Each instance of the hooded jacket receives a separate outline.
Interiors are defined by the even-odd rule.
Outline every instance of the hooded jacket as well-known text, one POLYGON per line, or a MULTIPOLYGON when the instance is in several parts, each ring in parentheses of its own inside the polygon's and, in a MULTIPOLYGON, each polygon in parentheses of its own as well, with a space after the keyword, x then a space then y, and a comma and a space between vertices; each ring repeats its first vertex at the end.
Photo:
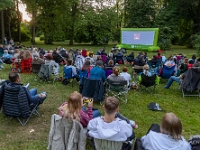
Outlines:
POLYGON ((191 92, 195 90, 200 90, 200 67, 193 67, 189 69, 188 70, 185 74, 185 76, 181 85, 181 89, 188 91, 192 91, 191 92))
POLYGON ((152 131, 149 132, 149 133, 141 138, 143 148, 146 150, 191 150, 191 146, 190 145, 183 137, 179 140, 176 140, 171 138, 167 135, 165 134, 159 133, 152 131))
POLYGON ((88 128, 89 132, 87 133, 92 137, 93 137, 97 139, 103 139, 113 141, 120 141, 118 142, 126 141, 128 137, 130 137, 132 134, 132 128, 130 124, 129 124, 125 121, 118 118, 115 120, 109 123, 104 122, 103 118, 102 117, 98 117, 91 120, 90 121, 87 128, 88 128))

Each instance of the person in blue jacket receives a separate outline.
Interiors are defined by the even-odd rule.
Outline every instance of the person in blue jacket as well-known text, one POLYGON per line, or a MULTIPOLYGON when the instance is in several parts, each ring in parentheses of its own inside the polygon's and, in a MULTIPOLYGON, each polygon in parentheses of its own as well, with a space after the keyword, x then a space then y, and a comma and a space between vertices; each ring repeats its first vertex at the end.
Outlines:
POLYGON ((101 68, 103 68, 103 62, 102 61, 98 61, 97 60, 96 65, 95 67, 91 69, 90 74, 90 79, 98 80, 102 80, 105 81, 106 79, 105 71, 101 68))

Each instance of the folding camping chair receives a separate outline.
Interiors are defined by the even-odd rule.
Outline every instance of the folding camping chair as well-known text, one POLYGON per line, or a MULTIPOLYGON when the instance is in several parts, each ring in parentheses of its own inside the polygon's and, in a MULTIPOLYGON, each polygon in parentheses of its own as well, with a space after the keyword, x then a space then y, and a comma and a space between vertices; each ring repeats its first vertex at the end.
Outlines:
POLYGON ((168 79, 171 77, 174 71, 175 67, 175 65, 173 66, 169 66, 163 65, 162 72, 161 76, 160 74, 161 78, 168 79))
MULTIPOLYGON (((54 72, 53 73, 54 69, 53 71, 53 65, 42 64, 39 72, 38 75, 43 82, 46 82, 50 80, 50 78, 54 72)), ((54 73, 54 77, 53 82, 54 83, 57 78, 57 77, 54 73)))
POLYGON ((41 66, 41 64, 32 64, 32 73, 36 74, 35 75, 34 80, 37 81, 37 77, 39 77, 38 74, 40 70, 41 66))
POLYGON ((71 81, 72 84, 72 87, 74 86, 74 83, 76 78, 75 76, 72 76, 72 68, 66 68, 66 67, 63 68, 63 71, 65 71, 63 72, 63 78, 64 78, 64 80, 67 80, 68 82, 65 83, 69 83, 71 81), (72 80, 72 81, 71 80, 72 80))
POLYGON ((107 140, 99 139, 94 138, 95 148, 97 150, 121 150, 122 148, 123 142, 111 141, 107 140))
POLYGON ((21 59, 13 58, 12 57, 11 71, 14 72, 14 71, 21 72, 20 69, 21 71, 21 59))
POLYGON ((79 86, 79 91, 82 95, 83 97, 92 98, 95 100, 93 101, 99 101, 101 105, 101 103, 102 103, 104 99, 105 89, 104 84, 102 80, 95 80, 87 78, 82 78, 82 79, 79 86))
POLYGON ((143 66, 134 65, 132 68, 133 68, 133 81, 138 84, 138 77, 143 71, 143 66))
POLYGON ((145 74, 141 74, 139 78, 139 83, 140 81, 139 86, 140 91, 143 91, 141 90, 146 91, 147 91, 153 94, 155 93, 156 83, 156 74, 155 74, 152 76, 146 76, 145 74), (153 88, 151 91, 151 86, 153 88))
POLYGON ((187 70, 189 71, 187 71, 183 80, 181 84, 181 88, 183 99, 186 96, 196 96, 200 97, 200 67, 193 67, 189 69, 187 70))
POLYGON ((15 91, 10 91, 10 89, 9 84, 8 86, 6 82, 3 86, 4 93, 3 102, 2 107, 3 105, 3 111, 6 116, 11 119, 13 118, 17 118, 21 125, 24 126, 26 125, 32 115, 35 114, 36 116, 40 116, 39 112, 37 110, 38 106, 40 103, 40 101, 39 101, 35 104, 29 104, 29 101, 27 96, 25 94, 25 97, 22 91, 21 93, 21 91, 23 87, 16 87, 15 91), (12 95, 9 94, 12 93, 12 95))
POLYGON ((127 103, 128 97, 128 92, 130 88, 127 87, 127 82, 126 80, 122 81, 118 82, 120 81, 112 81, 108 79, 107 80, 107 87, 106 92, 109 94, 111 94, 116 97, 120 100, 125 101, 123 102, 127 103), (122 95, 124 95, 124 99, 123 100, 122 95))

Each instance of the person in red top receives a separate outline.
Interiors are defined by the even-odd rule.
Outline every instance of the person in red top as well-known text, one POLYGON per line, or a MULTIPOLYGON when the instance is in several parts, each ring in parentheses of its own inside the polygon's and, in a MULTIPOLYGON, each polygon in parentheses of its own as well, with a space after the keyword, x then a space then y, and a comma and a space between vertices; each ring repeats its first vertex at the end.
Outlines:
POLYGON ((157 59, 163 58, 162 57, 160 53, 159 54, 158 52, 157 59))

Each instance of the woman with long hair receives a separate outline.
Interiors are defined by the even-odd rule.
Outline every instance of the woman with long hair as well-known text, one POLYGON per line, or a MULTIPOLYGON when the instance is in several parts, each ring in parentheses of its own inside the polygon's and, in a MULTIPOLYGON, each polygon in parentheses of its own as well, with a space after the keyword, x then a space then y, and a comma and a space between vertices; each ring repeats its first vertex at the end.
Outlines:
POLYGON ((82 124, 83 127, 87 127, 89 121, 95 117, 100 116, 100 112, 97 110, 92 110, 93 105, 93 101, 91 98, 90 100, 84 99, 80 93, 76 91, 72 92, 74 93, 71 93, 68 99, 68 101, 63 103, 59 108, 60 116, 68 118, 70 120, 74 119, 78 121, 82 124), (82 107, 86 101, 87 100, 88 105, 87 112, 84 108, 83 110, 82 107))

